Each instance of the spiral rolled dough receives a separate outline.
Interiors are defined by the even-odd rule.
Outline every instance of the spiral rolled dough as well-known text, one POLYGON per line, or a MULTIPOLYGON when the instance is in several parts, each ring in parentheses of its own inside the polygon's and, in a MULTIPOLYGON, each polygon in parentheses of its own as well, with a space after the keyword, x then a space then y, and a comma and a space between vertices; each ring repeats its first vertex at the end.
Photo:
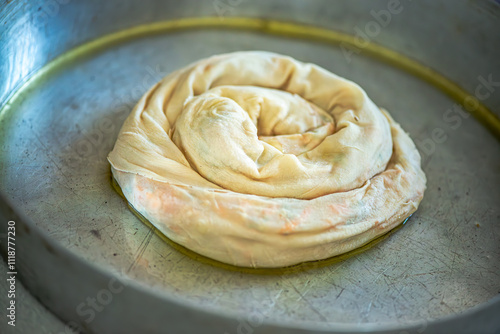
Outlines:
POLYGON ((108 157, 113 175, 132 206, 170 239, 200 254, 233 265, 249 267, 281 267, 334 256, 357 248, 395 227, 416 210, 423 196, 427 179, 420 167, 420 156, 411 139, 385 110, 378 108, 358 85, 314 65, 300 62, 289 57, 267 52, 255 51, 220 55, 199 61, 169 75, 149 90, 140 100, 123 125, 113 150, 108 157))

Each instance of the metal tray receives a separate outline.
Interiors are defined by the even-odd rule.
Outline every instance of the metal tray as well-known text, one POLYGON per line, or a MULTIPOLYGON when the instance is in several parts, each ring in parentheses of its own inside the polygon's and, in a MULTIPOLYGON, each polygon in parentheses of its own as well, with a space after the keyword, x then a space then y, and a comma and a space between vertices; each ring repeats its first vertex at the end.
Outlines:
MULTIPOLYGON (((31 222, 38 228, 30 231, 30 223, 17 228, 27 247, 19 250, 21 277, 42 301, 72 326, 91 333, 192 332, 194 328, 209 333, 273 333, 312 330, 331 332, 380 331, 429 333, 444 326, 470 330, 458 321, 499 309, 500 277, 500 145, 493 135, 466 113, 445 114, 457 104, 441 91, 418 78, 389 64, 360 53, 346 58, 345 50, 319 41, 270 35, 257 31, 226 29, 181 29, 167 33, 147 35, 111 44, 104 48, 90 45, 72 59, 64 58, 50 66, 18 92, 0 115, 0 150, 1 190, 7 195, 10 207, 19 208, 19 215, 2 203, 4 216, 31 222), (387 109, 417 143, 423 157, 423 166, 428 178, 428 188, 421 206, 404 227, 364 252, 338 262, 293 272, 243 272, 215 266, 192 258, 175 249, 129 211, 126 203, 113 189, 106 157, 113 145, 122 122, 141 95, 153 84, 171 71, 203 57, 238 50, 269 50, 314 63, 360 84, 377 104, 387 109), (100 307, 92 312, 87 300, 81 296, 96 297, 100 307), (24 250, 44 249, 38 254, 22 254, 24 250), (61 289, 57 295, 53 293, 55 284, 61 289), (48 274, 50 268, 64 266, 48 274), (36 257, 41 263, 31 264, 36 257)), ((487 330, 497 330, 500 324, 490 319, 483 324, 487 330)))

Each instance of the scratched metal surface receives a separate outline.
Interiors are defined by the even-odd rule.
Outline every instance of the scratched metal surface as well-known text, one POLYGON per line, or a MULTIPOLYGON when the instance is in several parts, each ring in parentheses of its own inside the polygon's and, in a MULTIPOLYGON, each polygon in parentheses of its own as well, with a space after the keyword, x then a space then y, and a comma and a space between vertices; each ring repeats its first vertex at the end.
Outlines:
POLYGON ((50 236, 85 259, 110 270, 123 273, 134 280, 210 308, 243 317, 301 324, 404 324, 441 318, 464 311, 497 296, 500 291, 500 146, 493 136, 473 119, 461 116, 459 128, 453 129, 442 116, 455 102, 427 84, 405 73, 371 59, 356 55, 348 63, 341 50, 331 46, 300 40, 286 39, 249 32, 221 31, 186 31, 135 40, 104 50, 53 75, 42 83, 23 92, 19 100, 0 121, 1 165, 1 188, 50 236), (109 183, 110 174, 106 156, 112 147, 120 126, 137 99, 156 81, 166 74, 197 59, 219 53, 250 49, 270 50, 320 65, 360 84, 377 104, 388 109, 418 143, 426 142, 435 128, 443 128, 448 140, 436 144, 433 152, 422 150, 423 166, 428 178, 428 189, 420 208, 406 226, 386 240, 360 255, 330 266, 285 276, 252 275, 229 271, 198 262, 171 248, 135 217, 109 183))

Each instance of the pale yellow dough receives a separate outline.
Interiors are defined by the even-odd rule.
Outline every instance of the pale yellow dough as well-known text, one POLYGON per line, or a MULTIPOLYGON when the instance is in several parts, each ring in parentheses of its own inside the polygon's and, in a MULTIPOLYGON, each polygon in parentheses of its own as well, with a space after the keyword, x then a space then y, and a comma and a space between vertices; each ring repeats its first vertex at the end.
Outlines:
POLYGON ((426 179, 420 167, 420 156, 410 138, 386 112, 378 108, 358 85, 335 75, 315 65, 303 63, 288 57, 272 53, 254 51, 221 55, 202 60, 169 75, 143 96, 123 125, 114 148, 108 157, 113 174, 128 201, 146 218, 170 239, 198 253, 229 264, 250 267, 280 267, 334 256, 356 248, 395 227, 416 210, 423 197, 426 179))

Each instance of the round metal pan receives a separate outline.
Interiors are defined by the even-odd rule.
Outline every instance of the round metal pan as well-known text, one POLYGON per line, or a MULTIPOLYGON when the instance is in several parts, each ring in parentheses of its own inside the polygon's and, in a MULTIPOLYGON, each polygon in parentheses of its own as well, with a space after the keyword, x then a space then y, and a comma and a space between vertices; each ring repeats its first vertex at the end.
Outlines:
POLYGON ((43 303, 70 326, 87 333, 259 333, 346 332, 435 333, 447 331, 470 333, 499 331, 500 294, 500 145, 494 135, 498 120, 488 109, 500 111, 500 74, 498 62, 498 41, 487 33, 499 28, 497 4, 483 4, 481 8, 464 1, 451 6, 446 2, 400 2, 396 10, 389 2, 267 1, 220 1, 211 2, 109 1, 57 1, 50 13, 42 0, 39 6, 13 1, 2 8, 8 27, 2 35, 2 62, 0 72, 8 79, 2 83, 3 108, 0 114, 1 212, 3 221, 17 221, 17 269, 23 282, 43 303), (270 50, 316 64, 360 84, 376 104, 389 110, 395 119, 411 134, 420 150, 429 186, 420 208, 402 228, 360 254, 301 270, 245 271, 214 265, 189 256, 167 243, 150 227, 139 221, 112 187, 107 157, 122 123, 139 97, 166 74, 202 57, 239 50, 270 50), (284 20, 323 27, 355 36, 350 43, 330 44, 326 39, 268 33, 271 25, 284 20), (383 45, 403 58, 380 56, 372 42, 383 45), (423 67, 402 66, 412 73, 399 68, 408 57, 416 59, 423 67), (491 131, 469 114, 468 109, 488 125, 491 131), (435 76, 433 70, 451 79, 454 84, 435 76), (238 19, 234 16, 268 18, 263 20, 238 19), (466 105, 461 106, 447 94, 452 93, 466 105), (417 76, 429 78, 440 90, 417 76), (468 29, 482 19, 474 33, 468 29), (179 20, 209 15, 213 18, 179 20), (56 56, 60 57, 36 73, 56 56))

